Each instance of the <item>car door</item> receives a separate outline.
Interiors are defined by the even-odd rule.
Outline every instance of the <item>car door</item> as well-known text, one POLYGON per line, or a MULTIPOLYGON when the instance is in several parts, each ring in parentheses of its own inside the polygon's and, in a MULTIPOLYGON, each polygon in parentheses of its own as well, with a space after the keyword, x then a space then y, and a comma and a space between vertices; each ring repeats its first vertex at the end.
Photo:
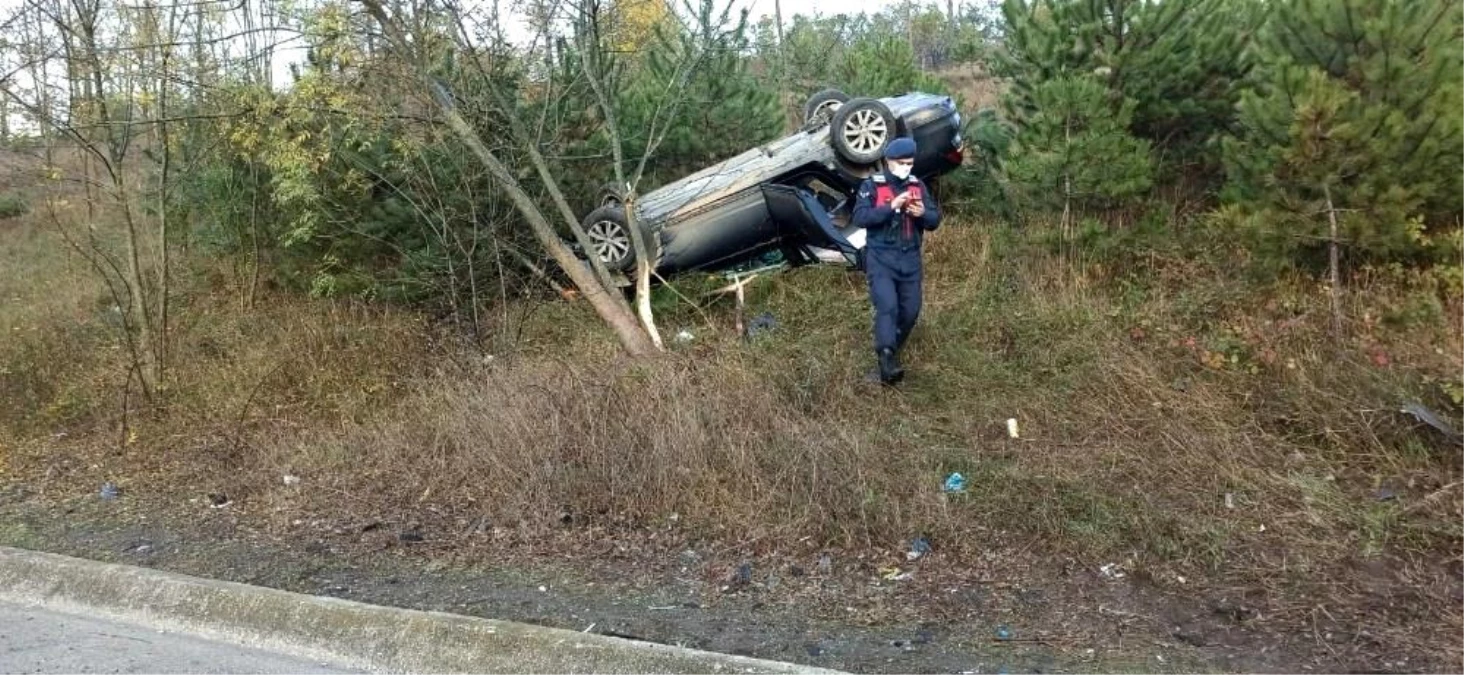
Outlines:
POLYGON ((858 247, 844 236, 812 192, 792 186, 771 183, 760 186, 770 217, 787 242, 799 245, 810 259, 825 259, 811 248, 818 248, 837 252, 850 265, 857 259, 858 247))

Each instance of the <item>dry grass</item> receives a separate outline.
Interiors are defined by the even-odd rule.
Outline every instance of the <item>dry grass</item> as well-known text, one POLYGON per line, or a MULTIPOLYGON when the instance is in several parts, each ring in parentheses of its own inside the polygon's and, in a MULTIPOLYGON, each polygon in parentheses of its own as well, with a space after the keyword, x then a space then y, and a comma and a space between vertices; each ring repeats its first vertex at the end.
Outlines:
MULTIPOLYGON (((1459 449, 1394 410, 1409 396, 1449 411, 1444 393, 1462 367, 1458 296, 1447 297, 1445 320, 1392 326, 1373 320, 1417 290, 1375 281, 1350 296, 1353 338, 1339 349, 1326 346, 1325 296, 1304 280, 1249 290, 1222 266, 1154 258, 1137 276, 1095 260, 1075 267, 1012 230, 955 220, 931 240, 926 316, 910 347, 911 380, 898 391, 872 389, 859 381, 869 364, 867 307, 860 277, 831 269, 798 270, 754 285, 748 302, 782 323, 774 333, 744 344, 729 337, 730 312, 719 304, 695 311, 670 299, 661 302, 664 332, 690 328, 698 338, 652 363, 623 363, 581 304, 552 303, 522 314, 520 350, 490 360, 449 344, 420 318, 403 312, 272 297, 245 311, 227 286, 195 285, 184 308, 169 406, 140 425, 140 437, 104 470, 160 471, 188 491, 226 490, 285 528, 296 519, 415 522, 449 533, 482 521, 530 533, 570 522, 626 531, 675 521, 690 535, 714 541, 812 542, 851 549, 896 546, 918 531, 952 552, 972 552, 1002 543, 1035 555, 1118 562, 1153 579, 1190 578, 1190 589, 1231 588, 1258 595, 1273 622, 1302 622, 1321 604, 1341 623, 1367 620, 1376 639, 1459 655, 1458 644, 1438 640, 1461 625, 1457 604, 1461 503, 1459 449), (952 470, 968 477, 967 494, 943 495, 939 485, 952 470), (1004 434, 1008 416, 1021 420, 1021 439, 1004 434)), ((0 393, 29 396, 21 416, 0 417, 0 432, 24 437, 22 463, 32 472, 89 443, 114 443, 102 413, 92 415, 96 438, 50 439, 60 422, 46 415, 78 385, 117 376, 94 327, 93 316, 84 283, 40 310, 41 283, 11 281, 5 292, 23 299, 0 313, 6 331, 45 319, 52 328, 0 346, 0 393)), ((101 476, 79 462, 60 472, 89 486, 101 476)), ((107 409, 100 396, 73 404, 87 410, 107 409)))
POLYGON ((963 109, 972 112, 986 108, 992 108, 998 105, 1006 85, 1001 81, 984 71, 980 65, 973 63, 954 66, 937 72, 934 74, 948 85, 960 100, 963 109))
POLYGON ((40 222, 40 215, 34 212, 0 224, 4 245, 0 247, 0 354, 0 422, 0 433, 8 428, 42 426, 56 432, 73 420, 96 413, 108 406, 97 376, 113 358, 106 330, 113 306, 89 272, 86 263, 67 248, 58 236, 40 222))

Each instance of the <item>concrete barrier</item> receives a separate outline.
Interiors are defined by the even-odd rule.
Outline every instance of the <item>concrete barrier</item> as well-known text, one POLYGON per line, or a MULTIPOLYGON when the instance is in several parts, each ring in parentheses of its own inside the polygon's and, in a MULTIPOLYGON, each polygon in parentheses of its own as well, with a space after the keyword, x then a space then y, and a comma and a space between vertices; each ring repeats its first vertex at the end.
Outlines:
POLYGON ((836 671, 512 622, 380 606, 195 577, 175 573, 0 547, 0 600, 117 620, 361 669, 380 672, 569 673, 827 673, 836 671))

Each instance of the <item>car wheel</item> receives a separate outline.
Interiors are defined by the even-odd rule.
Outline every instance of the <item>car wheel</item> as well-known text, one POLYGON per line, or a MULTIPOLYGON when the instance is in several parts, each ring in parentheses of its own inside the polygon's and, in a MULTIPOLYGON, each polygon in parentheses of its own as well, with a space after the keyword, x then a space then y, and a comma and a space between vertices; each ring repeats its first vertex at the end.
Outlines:
POLYGON ((588 252, 598 256, 605 265, 612 270, 624 272, 633 266, 635 257, 634 246, 622 206, 618 204, 610 204, 598 208, 585 217, 582 224, 593 249, 588 252))
POLYGON ((623 203, 623 195, 622 188, 613 181, 606 183, 600 187, 599 194, 599 206, 603 206, 618 205, 623 203))
POLYGON ((811 124, 827 122, 838 109, 851 99, 842 92, 835 89, 826 89, 815 94, 806 101, 804 111, 805 124, 811 124))
POLYGON ((871 164, 879 160, 897 131, 897 120, 887 106, 875 99, 859 98, 844 103, 835 112, 831 121, 830 138, 835 150, 848 161, 859 164, 871 164))

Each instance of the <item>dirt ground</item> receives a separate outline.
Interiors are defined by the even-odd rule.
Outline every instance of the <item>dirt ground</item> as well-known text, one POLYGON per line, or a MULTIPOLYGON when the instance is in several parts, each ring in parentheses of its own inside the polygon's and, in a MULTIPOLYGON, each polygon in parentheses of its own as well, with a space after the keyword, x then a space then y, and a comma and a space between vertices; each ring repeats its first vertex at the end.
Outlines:
POLYGON ((1201 602, 1120 571, 1078 568, 1069 561, 1048 560, 1016 567, 1020 551, 993 550, 979 560, 946 560, 939 549, 902 567, 912 578, 888 581, 872 561, 829 560, 769 553, 747 559, 696 546, 667 533, 647 533, 641 548, 566 526, 562 536, 535 546, 494 546, 492 527, 481 524, 464 533, 431 533, 393 522, 326 523, 299 521, 297 535, 268 534, 250 526, 250 505, 201 496, 182 501, 134 490, 107 500, 98 495, 42 495, 22 482, 0 488, 0 544, 378 604, 497 618, 857 672, 985 673, 1124 672, 1426 672, 1441 664, 1384 661, 1365 635, 1322 632, 1307 635, 1271 633, 1261 612, 1241 598, 1214 597, 1201 602))

